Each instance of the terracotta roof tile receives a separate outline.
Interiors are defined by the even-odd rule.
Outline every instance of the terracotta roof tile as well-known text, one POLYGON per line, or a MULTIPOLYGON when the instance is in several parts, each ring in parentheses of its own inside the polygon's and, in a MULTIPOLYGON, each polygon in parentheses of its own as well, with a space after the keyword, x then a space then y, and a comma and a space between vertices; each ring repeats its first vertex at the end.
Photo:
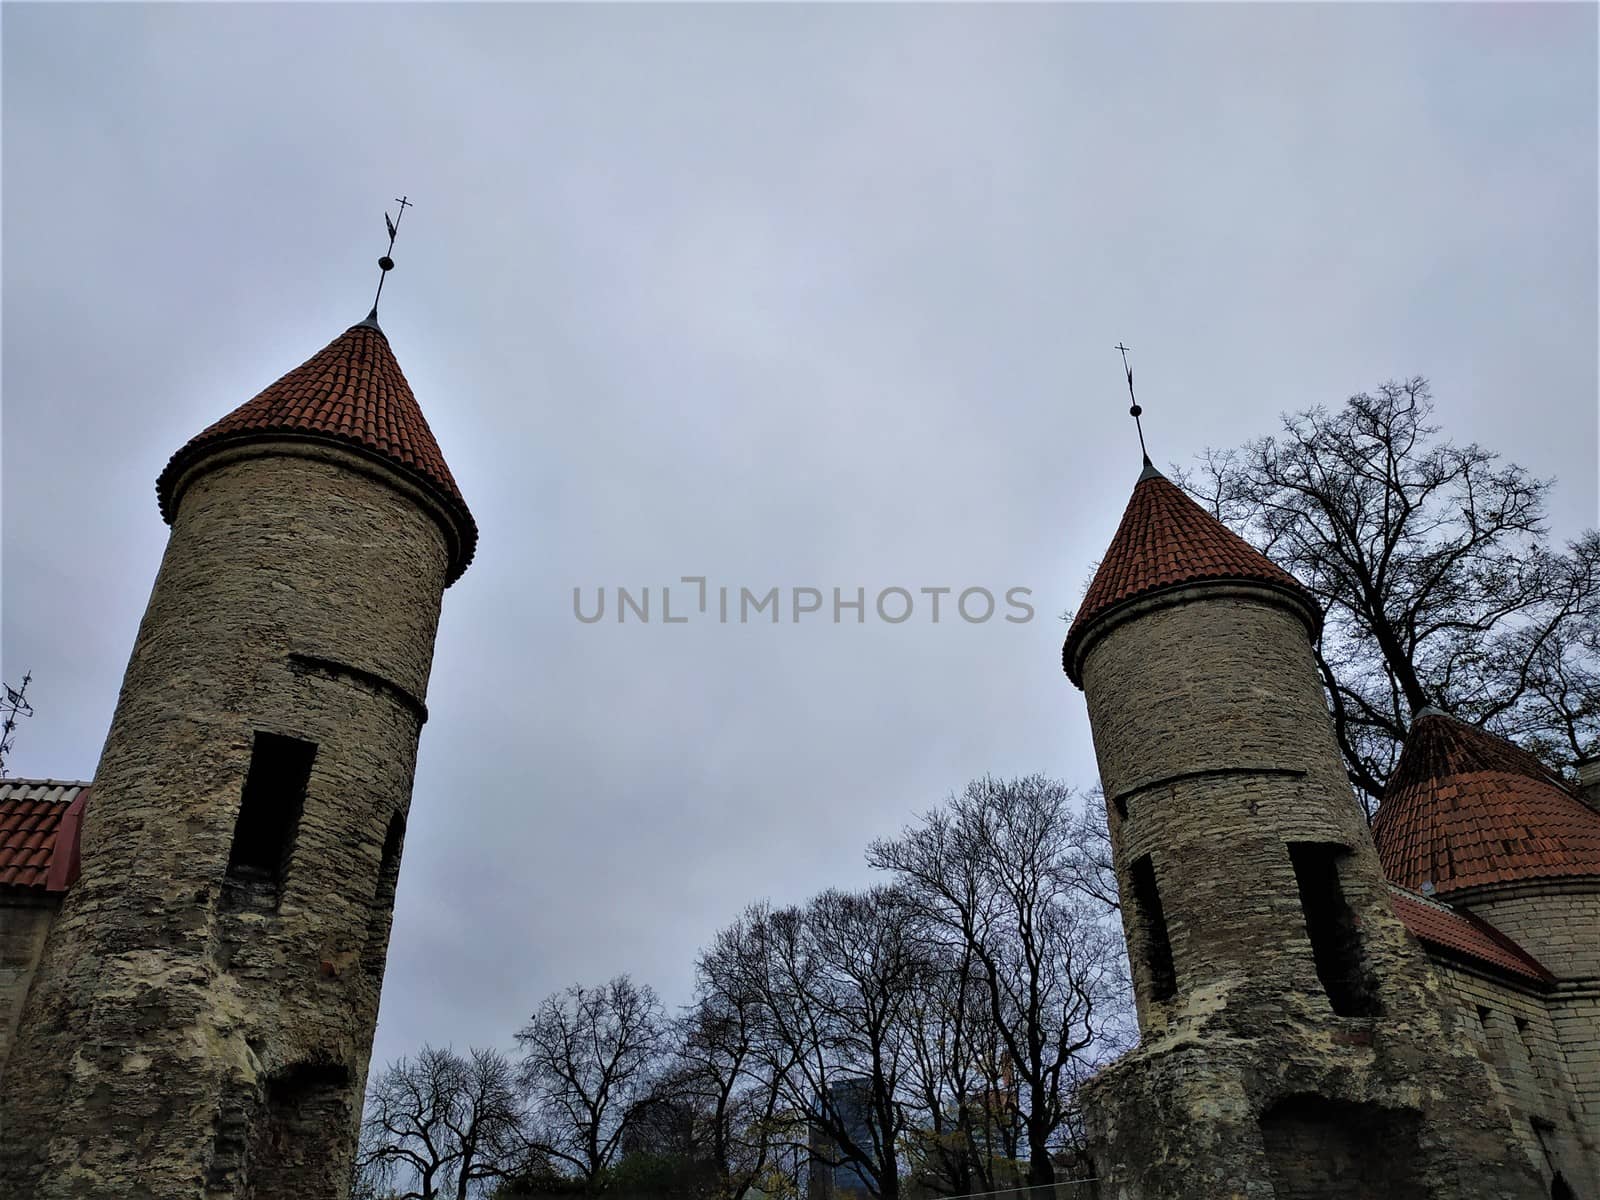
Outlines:
POLYGON ((468 566, 476 548, 477 528, 421 410, 381 330, 370 319, 347 330, 317 354, 192 439, 171 458, 156 484, 163 517, 170 523, 176 510, 175 488, 186 469, 215 447, 251 440, 299 436, 344 444, 394 467, 435 496, 460 527, 450 532, 454 543, 448 581, 453 582, 468 566))
POLYGON ((1391 885, 1390 900, 1395 913, 1410 932, 1426 945, 1446 953, 1543 986, 1554 984, 1554 976, 1520 946, 1477 916, 1391 885))
POLYGON ((43 893, 64 892, 76 876, 76 823, 71 814, 81 812, 89 784, 79 782, 0 779, 0 890, 18 889, 43 893))
POLYGON ((1539 759, 1491 733, 1439 712, 1417 717, 1373 823, 1373 834, 1386 875, 1395 883, 1415 890, 1430 881, 1439 893, 1493 883, 1542 878, 1600 876, 1600 815, 1579 799, 1539 759))
POLYGON ((1063 667, 1075 683, 1079 683, 1074 659, 1086 632, 1096 619, 1122 603, 1165 589, 1193 582, 1239 580, 1264 582, 1296 594, 1314 614, 1320 610, 1298 581, 1229 529, 1155 469, 1147 466, 1137 483, 1121 521, 1070 628, 1063 649, 1063 667))

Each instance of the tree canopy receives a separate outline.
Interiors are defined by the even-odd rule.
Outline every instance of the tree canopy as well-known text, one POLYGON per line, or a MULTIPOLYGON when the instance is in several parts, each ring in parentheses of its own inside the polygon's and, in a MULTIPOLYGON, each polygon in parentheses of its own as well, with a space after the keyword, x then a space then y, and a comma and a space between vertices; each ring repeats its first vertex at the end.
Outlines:
POLYGON ((1414 714, 1429 704, 1512 738, 1560 768, 1600 750, 1600 536, 1591 530, 1560 546, 1549 537, 1546 501, 1552 484, 1476 444, 1460 445, 1440 435, 1428 382, 1417 376, 1353 396, 1339 409, 1315 408, 1283 416, 1281 430, 1230 450, 1210 450, 1195 470, 1179 473, 1180 483, 1310 589, 1327 615, 1316 653, 1349 777, 1370 811, 1380 798, 1414 714))
POLYGON ((651 989, 623 975, 596 987, 574 986, 543 999, 517 1037, 519 1062, 476 1050, 469 1061, 432 1049, 380 1072, 369 1090, 364 1150, 369 1196, 527 1198, 575 1195, 732 1200, 799 1195, 816 1172, 882 1200, 895 1200, 915 1184, 931 1194, 971 1193, 1053 1178, 1055 1156, 1076 1144, 1076 1088, 1093 1068, 1120 1048, 1127 1003, 1122 952, 1106 893, 1103 832, 1069 788, 1038 776, 1012 781, 981 779, 870 852, 883 882, 858 892, 830 890, 796 905, 749 904, 698 956, 694 1000, 670 1020, 651 989), (493 1067, 493 1136, 471 1120, 480 1094, 469 1066, 493 1067))

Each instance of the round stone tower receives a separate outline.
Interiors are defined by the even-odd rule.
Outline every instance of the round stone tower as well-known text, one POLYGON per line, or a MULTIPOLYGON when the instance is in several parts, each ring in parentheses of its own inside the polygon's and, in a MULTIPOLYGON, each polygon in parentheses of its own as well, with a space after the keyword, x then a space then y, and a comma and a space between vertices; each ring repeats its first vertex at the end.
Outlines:
POLYGON ((1085 691, 1106 801, 1141 1032, 1141 1046, 1097 1079, 1088 1094, 1089 1130, 1110 1197, 1535 1196, 1539 1185, 1512 1147, 1508 1114, 1489 1101, 1484 1065, 1463 1045, 1454 1046, 1438 987, 1421 951, 1395 916, 1373 843, 1343 770, 1312 649, 1321 610, 1300 585, 1166 480, 1146 461, 1128 508, 1065 640, 1063 667, 1085 691))
POLYGON ((67 897, 29 998, 0 1099, 0 1195, 39 1197, 341 1197, 347 1194, 442 594, 472 560, 477 529, 374 314, 176 452, 157 482, 158 503, 172 531, 124 679, 82 830, 82 875, 67 897))
POLYGON ((1374 821, 1373 834, 1388 877, 1404 887, 1425 891, 1477 915, 1529 952, 1560 981, 1547 1000, 1553 1034, 1569 1062, 1582 1126, 1592 1147, 1600 1148, 1600 815, 1539 759, 1510 742, 1435 708, 1418 712, 1374 821))

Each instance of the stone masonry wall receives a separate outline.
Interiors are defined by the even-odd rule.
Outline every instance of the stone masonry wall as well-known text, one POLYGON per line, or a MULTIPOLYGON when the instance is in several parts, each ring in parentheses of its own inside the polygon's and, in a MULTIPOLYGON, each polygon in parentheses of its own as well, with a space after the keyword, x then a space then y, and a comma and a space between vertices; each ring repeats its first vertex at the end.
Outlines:
POLYGON ((1552 1020, 1587 1123, 1600 1142, 1600 879, 1531 881, 1450 894, 1449 900, 1472 910, 1532 953, 1560 981, 1548 1004, 1552 1020))
POLYGON ((15 1036, 16 1029, 48 935, 59 909, 59 897, 23 895, 0 895, 0 1089, 4 1088, 6 1062, 15 1036))
POLYGON ((231 452, 185 491, 127 670, 83 829, 82 871, 51 937, 23 1020, 0 1110, 0 1195, 62 1198, 344 1197, 380 989, 382 956, 367 944, 372 930, 386 940, 388 917, 374 920, 382 848, 391 819, 407 811, 446 566, 445 536, 403 482, 333 449, 291 445, 231 452), (225 900, 230 847, 257 732, 300 738, 317 745, 298 829, 276 904, 225 900))
POLYGON ((1478 914, 1523 947, 1558 978, 1566 980, 1589 980, 1600 984, 1600 879, 1530 881, 1522 884, 1448 893, 1441 897, 1478 914))
POLYGON ((1464 1017, 1460 1023, 1494 1073, 1496 1086, 1503 1090, 1515 1130, 1531 1163, 1549 1183, 1558 1169, 1579 1194, 1599 1194, 1600 1133, 1583 1117, 1571 1076, 1545 997, 1449 962, 1435 964, 1464 1017))
MULTIPOLYGON (((1288 846, 1290 842, 1336 843, 1350 850, 1339 879, 1381 976, 1384 956, 1409 960, 1415 955, 1391 909, 1371 836, 1343 772, 1304 623, 1272 599, 1237 590, 1198 592, 1206 601, 1160 607, 1107 633, 1087 654, 1083 674, 1119 874, 1127 896, 1126 866, 1150 854, 1165 907, 1180 984, 1177 1002, 1213 1006, 1232 988, 1273 973, 1289 993, 1320 994, 1288 846)), ((1173 1014, 1141 1001, 1142 1025, 1161 1024, 1173 1014)), ((1130 923, 1130 943, 1142 940, 1130 923)))
POLYGON ((1246 584, 1204 584, 1139 602, 1114 615, 1082 659, 1082 674, 1107 806, 1140 1016, 1141 1045, 1090 1083, 1085 1098, 1087 1131, 1105 1195, 1113 1200, 1175 1200, 1199 1195, 1270 1200, 1293 1180, 1318 1180, 1328 1196, 1375 1197, 1372 1162, 1404 1164, 1406 1194, 1443 1200, 1500 1200, 1544 1194, 1483 1064, 1460 1031, 1437 975, 1393 913, 1371 836, 1344 774, 1303 620, 1282 595, 1246 584), (1146 925, 1132 886, 1134 863, 1152 864, 1170 941, 1176 988, 1163 999, 1145 962, 1146 925), (1334 920, 1340 936, 1313 944, 1313 918, 1334 920), (1373 1130, 1392 1131, 1388 1142, 1370 1143, 1373 1130))

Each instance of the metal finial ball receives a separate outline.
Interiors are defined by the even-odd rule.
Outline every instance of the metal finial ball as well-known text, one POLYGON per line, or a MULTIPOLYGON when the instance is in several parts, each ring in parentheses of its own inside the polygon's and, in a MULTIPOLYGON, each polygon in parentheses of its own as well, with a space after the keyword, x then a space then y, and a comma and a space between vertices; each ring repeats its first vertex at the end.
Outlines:
POLYGON ((379 257, 378 264, 381 270, 385 272, 392 270, 395 264, 392 259, 387 256, 379 257))
POLYGON ((1137 404, 1133 404, 1129 410, 1130 415, 1137 419, 1142 415, 1142 408, 1137 404))

